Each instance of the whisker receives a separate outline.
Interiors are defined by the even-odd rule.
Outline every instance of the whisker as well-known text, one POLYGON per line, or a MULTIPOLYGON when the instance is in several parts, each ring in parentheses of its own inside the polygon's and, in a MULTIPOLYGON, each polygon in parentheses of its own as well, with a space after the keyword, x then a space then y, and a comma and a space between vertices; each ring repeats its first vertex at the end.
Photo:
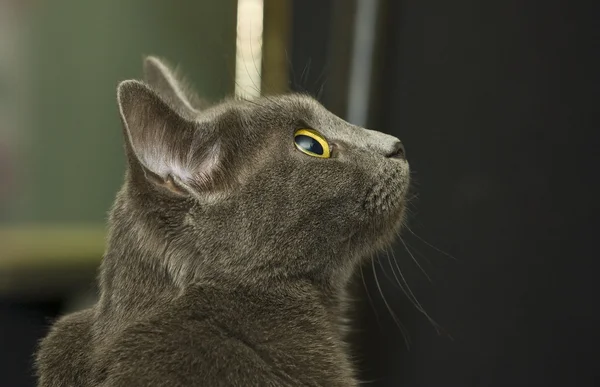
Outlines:
POLYGON ((368 287, 364 278, 364 274, 363 269, 361 264, 360 269, 361 279, 370 305, 374 313, 378 327, 379 327, 380 331, 383 331, 379 316, 372 298, 371 299, 370 293, 368 289, 368 287))
POLYGON ((406 225, 403 227, 405 228, 413 235, 422 242, 431 248, 440 253, 456 261, 460 261, 459 260, 450 254, 434 246, 419 236, 406 225))
POLYGON ((324 88, 328 80, 329 79, 325 79, 321 85, 316 95, 316 99, 319 101, 321 100, 323 92, 324 92, 324 88))
MULTIPOLYGON (((392 249, 392 257, 403 283, 405 284, 409 294, 405 293, 409 299, 417 309, 419 311, 423 314, 434 327, 439 335, 442 330, 441 326, 428 314, 418 300, 410 287, 399 266, 396 258, 392 249)), ((392 272, 396 275, 393 267, 392 267, 392 272)), ((399 280, 397 276, 398 282, 400 285, 400 280, 399 280)), ((404 288, 402 287, 402 288, 404 292, 404 288)))
POLYGON ((289 66, 290 71, 292 76, 290 78, 289 83, 290 83, 292 87, 290 88, 294 89, 299 88, 296 83, 296 75, 294 70, 293 65, 289 57, 289 55, 287 49, 285 49, 285 52, 286 60, 289 66))
POLYGON ((312 58, 310 57, 309 57, 306 64, 305 65, 300 77, 300 80, 301 84, 306 84, 308 79, 308 77, 310 70, 310 66, 312 62, 312 58))
POLYGON ((411 202, 419 198, 419 194, 415 193, 408 197, 406 199, 407 202, 411 202))
MULTIPOLYGON (((386 253, 390 267, 394 276, 396 283, 415 307, 420 311, 420 305, 418 304, 418 300, 415 304, 416 298, 408 285, 406 281, 403 276, 404 284, 408 287, 408 292, 404 287, 404 286, 398 277, 392 265, 392 259, 389 254, 389 250, 386 250, 386 253)), ((391 249, 392 254, 394 263, 402 277, 402 274, 399 267, 393 252, 391 249)))
POLYGON ((431 261, 421 252, 412 245, 410 244, 405 240, 404 243, 413 251, 420 257, 424 260, 425 260, 427 264, 431 265, 431 261))
MULTIPOLYGON (((425 314, 422 307, 416 298, 407 282, 404 278, 396 260, 395 255, 393 260, 402 278, 404 285, 402 283, 398 277, 392 265, 392 259, 391 259, 388 251, 386 251, 387 256, 389 264, 395 279, 395 282, 402 291, 417 310, 425 314), (406 289, 404 286, 406 284, 406 289)), ((393 250, 392 255, 393 257, 393 250)))
MULTIPOLYGON (((319 92, 317 95, 318 97, 322 91, 324 86, 328 79, 327 78, 325 75, 328 71, 328 65, 325 65, 319 75, 315 81, 312 86, 314 87, 314 86, 318 85, 322 78, 324 78, 323 82, 320 87, 319 92)), ((319 98, 320 97, 316 98, 319 99, 319 98)))
POLYGON ((408 248, 402 237, 398 234, 398 236, 401 242, 408 253, 412 259, 418 267, 428 280, 431 284, 433 282, 430 277, 423 268, 420 264, 416 259, 412 253, 408 248))
POLYGON ((260 89, 256 84, 253 79, 250 75, 247 65, 245 60, 243 60, 243 63, 248 76, 251 81, 253 86, 254 86, 254 90, 259 93, 259 95, 261 94, 261 90, 260 89))
MULTIPOLYGON (((252 38, 251 31, 249 34, 249 43, 251 56, 253 60, 253 65, 255 70, 257 74, 260 74, 260 80, 261 86, 265 86, 266 89, 266 85, 263 84, 263 80, 262 71, 259 71, 259 70, 256 64, 256 58, 253 51, 252 38)), ((264 94, 263 90, 261 87, 260 94, 264 94)), ((249 30, 252 31, 252 30, 253 29, 249 30)))
MULTIPOLYGON (((382 272, 387 279, 391 282, 393 283, 394 281, 388 275, 381 261, 378 256, 377 260, 377 264, 378 263, 380 267, 382 272)), ((388 262, 389 260, 389 254, 387 250, 385 250, 388 257, 388 262)))
POLYGON ((379 282, 376 271, 373 258, 371 264, 376 285, 382 298, 382 299, 395 323, 400 330, 403 336, 407 348, 410 348, 410 344, 411 344, 407 329, 399 320, 399 319, 390 306, 385 297, 379 282))

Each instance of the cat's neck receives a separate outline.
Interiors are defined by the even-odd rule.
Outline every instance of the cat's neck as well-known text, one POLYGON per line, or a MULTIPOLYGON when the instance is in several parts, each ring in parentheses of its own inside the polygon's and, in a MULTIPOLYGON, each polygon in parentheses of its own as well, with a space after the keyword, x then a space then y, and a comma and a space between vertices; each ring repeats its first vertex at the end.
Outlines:
MULTIPOLYGON (((180 296, 191 286, 199 284, 208 284, 225 288, 274 289, 283 293, 291 291, 300 284, 311 288, 322 306, 326 308, 332 320, 338 321, 345 312, 345 291, 344 280, 332 281, 328 279, 316 280, 314 276, 309 278, 266 275, 262 276, 258 273, 252 276, 238 276, 222 271, 207 269, 190 270, 189 273, 173 272, 173 267, 169 266, 168 252, 158 246, 149 237, 144 237, 148 232, 135 223, 117 223, 112 227, 105 256, 102 263, 99 277, 100 281, 100 296, 99 312, 106 315, 119 314, 123 318, 151 312, 155 304, 169 302, 180 296)), ((191 261, 202 262, 206 257, 178 257, 191 261)))

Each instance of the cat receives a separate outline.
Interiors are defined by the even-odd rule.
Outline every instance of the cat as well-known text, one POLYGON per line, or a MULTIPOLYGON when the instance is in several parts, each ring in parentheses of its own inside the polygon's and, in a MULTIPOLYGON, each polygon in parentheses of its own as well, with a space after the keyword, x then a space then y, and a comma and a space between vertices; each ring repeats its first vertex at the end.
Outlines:
POLYGON ((110 213, 107 246, 99 271, 99 300, 93 307, 60 318, 40 344, 35 360, 40 387, 69 386, 133 387, 138 386, 359 386, 345 338, 346 287, 355 268, 392 242, 403 222, 410 177, 402 143, 396 137, 348 124, 307 95, 288 94, 248 100, 230 99, 208 107, 182 83, 167 63, 153 56, 144 60, 145 81, 129 80, 118 84, 117 97, 128 163, 124 182, 110 213))

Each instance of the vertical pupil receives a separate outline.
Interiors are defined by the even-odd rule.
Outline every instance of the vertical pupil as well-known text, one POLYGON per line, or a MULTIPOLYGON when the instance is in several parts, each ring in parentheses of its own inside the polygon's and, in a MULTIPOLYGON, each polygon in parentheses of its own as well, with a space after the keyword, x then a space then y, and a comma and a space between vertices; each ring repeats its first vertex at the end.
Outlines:
POLYGON ((309 136, 303 135, 299 135, 295 137, 297 145, 301 148, 318 155, 323 155, 323 148, 321 144, 317 141, 309 136))

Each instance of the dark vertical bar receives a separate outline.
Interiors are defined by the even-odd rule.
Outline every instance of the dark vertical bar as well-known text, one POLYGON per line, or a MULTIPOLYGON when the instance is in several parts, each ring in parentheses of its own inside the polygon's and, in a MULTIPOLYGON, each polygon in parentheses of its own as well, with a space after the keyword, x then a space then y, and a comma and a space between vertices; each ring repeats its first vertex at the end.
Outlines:
POLYGON ((330 48, 331 26, 333 7, 333 0, 292 0, 292 27, 290 52, 288 52, 291 90, 308 93, 314 96, 318 94, 324 78, 330 69, 328 63, 330 48))
POLYGON ((328 55, 328 64, 327 71, 325 71, 320 82, 323 89, 323 101, 329 110, 341 117, 346 118, 347 116, 348 81, 350 74, 350 61, 352 48, 353 30, 353 25, 356 8, 356 4, 355 0, 333 0, 332 20, 330 24, 329 50, 328 55))
POLYGON ((411 333, 411 350, 402 349, 402 336, 383 304, 372 275, 365 271, 376 313, 365 300, 361 354, 364 380, 374 380, 372 386, 538 386, 593 385, 599 374, 593 360, 598 357, 596 296, 599 292, 595 271, 599 188, 595 148, 600 144, 600 120, 599 109, 600 27, 594 18, 598 8, 593 3, 550 1, 542 4, 518 1, 489 2, 443 1, 389 1, 386 16, 386 39, 378 90, 379 98, 372 110, 377 129, 397 135, 405 142, 419 198, 411 207, 410 228, 427 241, 458 258, 459 262, 449 259, 405 231, 403 237, 434 281, 431 285, 419 271, 401 243, 394 254, 417 298, 432 317, 455 338, 439 337, 429 322, 391 285, 377 264, 377 274, 388 303, 411 333))

